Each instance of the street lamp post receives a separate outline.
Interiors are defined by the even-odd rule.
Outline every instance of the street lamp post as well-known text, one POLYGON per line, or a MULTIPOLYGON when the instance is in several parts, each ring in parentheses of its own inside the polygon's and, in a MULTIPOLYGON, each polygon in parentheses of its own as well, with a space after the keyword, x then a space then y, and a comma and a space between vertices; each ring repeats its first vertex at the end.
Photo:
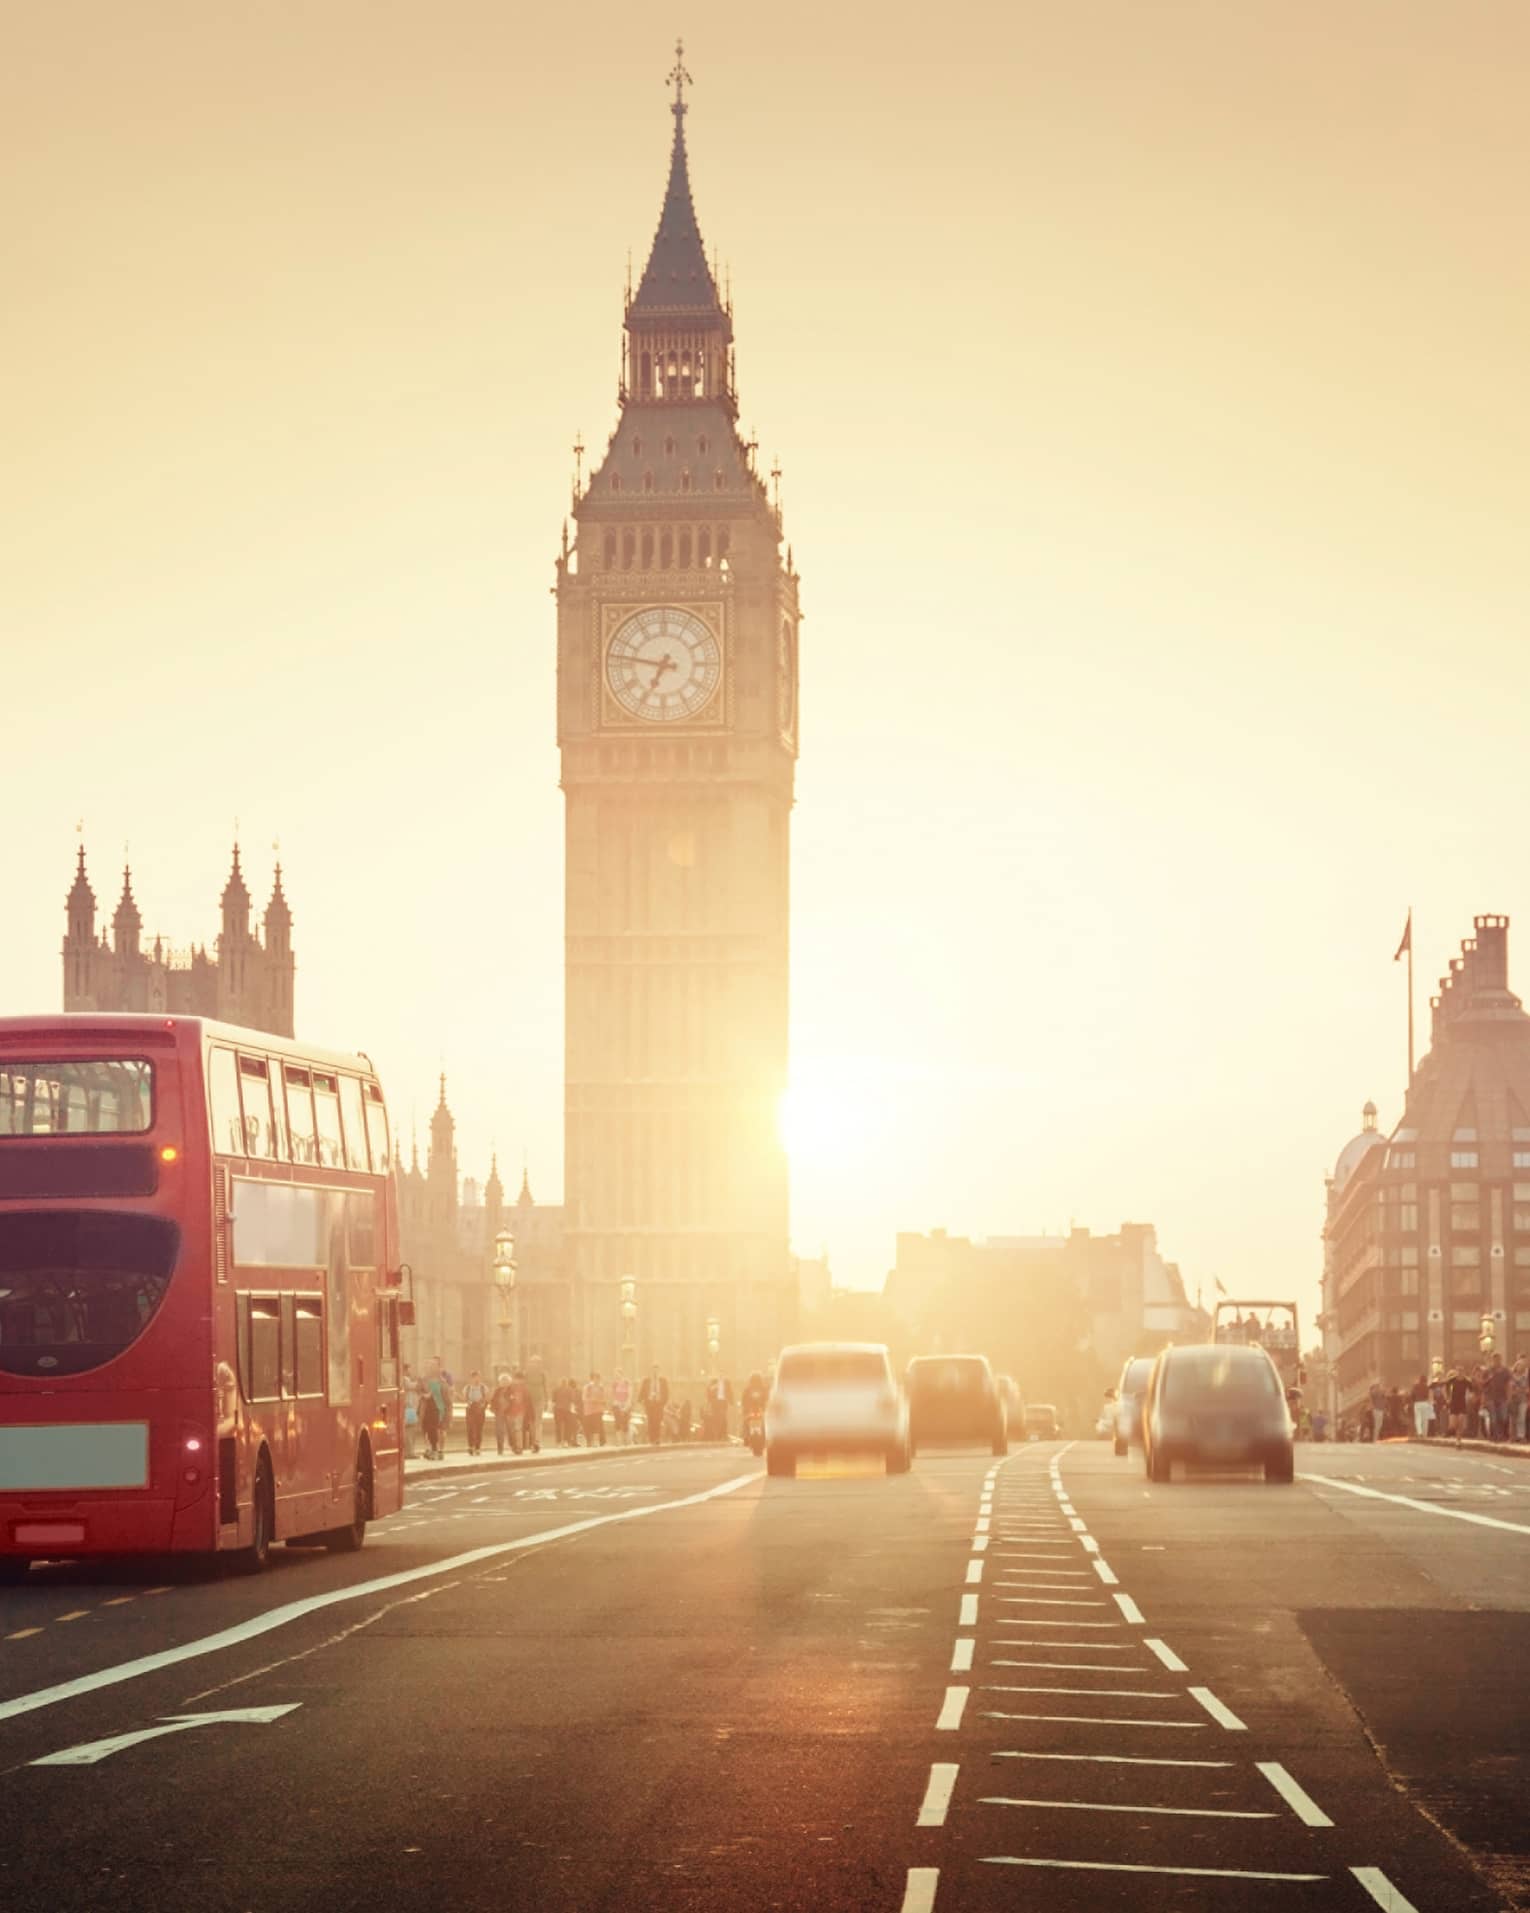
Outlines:
POLYGON ((636 1390, 636 1321, 638 1310, 635 1278, 627 1275, 620 1280, 620 1310, 622 1322, 622 1370, 636 1390))
POLYGON ((1483 1313, 1481 1317, 1479 1343, 1483 1356, 1491 1356, 1494 1351, 1496 1338, 1494 1317, 1488 1313, 1483 1313))
POLYGON ((726 1424, 727 1410, 719 1389, 716 1400, 711 1395, 711 1384, 719 1377, 718 1362, 720 1347, 720 1322, 716 1316, 709 1316, 706 1321, 706 1329, 710 1376, 704 1424, 704 1432, 709 1439, 722 1439, 726 1437, 726 1424))
POLYGON ((515 1294, 517 1271, 513 1237, 507 1229, 496 1234, 494 1245, 493 1278, 500 1297, 499 1327, 506 1332, 508 1351, 507 1364, 513 1371, 517 1357, 517 1340, 515 1332, 515 1294))

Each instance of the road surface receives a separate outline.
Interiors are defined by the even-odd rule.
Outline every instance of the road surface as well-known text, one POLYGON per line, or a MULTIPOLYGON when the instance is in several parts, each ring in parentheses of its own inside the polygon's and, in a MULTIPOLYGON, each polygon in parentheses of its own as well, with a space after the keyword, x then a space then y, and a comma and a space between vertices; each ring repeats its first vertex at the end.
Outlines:
POLYGON ((425 1482, 354 1558, 282 1549, 263 1579, 51 1565, 0 1595, 0 1905, 225 1913, 342 1913, 342 1909, 879 1909, 1309 1908, 1467 1913, 1530 1905, 1530 1463, 1405 1446, 1301 1448, 1294 1488, 1228 1479, 1157 1486, 1093 1441, 1019 1447, 1005 1460, 954 1450, 921 1454, 910 1476, 826 1463, 777 1481, 741 1451, 620 1451, 576 1465, 457 1472, 425 1482))

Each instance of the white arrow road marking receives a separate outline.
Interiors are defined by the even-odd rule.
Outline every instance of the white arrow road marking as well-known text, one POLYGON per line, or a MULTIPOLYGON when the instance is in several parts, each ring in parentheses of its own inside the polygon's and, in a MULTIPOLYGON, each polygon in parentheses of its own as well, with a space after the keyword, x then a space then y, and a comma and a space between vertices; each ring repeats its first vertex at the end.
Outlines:
POLYGON ((255 1708, 217 1711, 194 1715, 163 1717, 161 1723, 148 1728, 76 1745, 30 1762, 34 1766, 89 1766, 141 1743, 201 1726, 224 1723, 248 1723, 267 1724, 296 1710, 301 1702, 255 1708))

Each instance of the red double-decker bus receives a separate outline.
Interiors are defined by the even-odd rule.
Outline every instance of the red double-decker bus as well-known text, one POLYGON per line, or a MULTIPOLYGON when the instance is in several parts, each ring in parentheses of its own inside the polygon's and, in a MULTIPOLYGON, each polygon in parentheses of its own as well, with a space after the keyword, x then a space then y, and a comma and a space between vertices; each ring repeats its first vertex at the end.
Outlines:
POLYGON ((79 1014, 0 1020, 0 1576, 14 1581, 36 1559, 170 1552, 226 1553, 247 1570, 263 1568, 274 1539, 358 1549, 369 1521, 401 1506, 403 1477, 397 1213, 387 1110, 370 1062, 199 1019, 79 1014))

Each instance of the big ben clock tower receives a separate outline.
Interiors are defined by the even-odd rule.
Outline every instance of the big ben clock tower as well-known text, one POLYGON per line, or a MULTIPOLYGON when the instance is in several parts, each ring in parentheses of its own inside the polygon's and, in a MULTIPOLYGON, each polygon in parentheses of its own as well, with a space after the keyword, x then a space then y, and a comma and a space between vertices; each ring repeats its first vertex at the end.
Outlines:
POLYGON ((788 1056, 789 825, 797 747, 798 579, 782 551, 781 517, 738 430, 731 307, 720 296, 697 229, 686 158, 686 71, 676 60, 671 166, 659 224, 641 281, 626 302, 619 418, 603 458, 575 499, 576 536, 558 562, 558 724, 566 818, 566 1218, 579 1356, 606 1374, 623 1359, 660 1363, 674 1384, 698 1381, 716 1333, 719 1367, 735 1377, 767 1362, 794 1326, 786 1166, 777 1126, 788 1056), (636 1281, 636 1333, 623 1330, 622 1280, 636 1281))

